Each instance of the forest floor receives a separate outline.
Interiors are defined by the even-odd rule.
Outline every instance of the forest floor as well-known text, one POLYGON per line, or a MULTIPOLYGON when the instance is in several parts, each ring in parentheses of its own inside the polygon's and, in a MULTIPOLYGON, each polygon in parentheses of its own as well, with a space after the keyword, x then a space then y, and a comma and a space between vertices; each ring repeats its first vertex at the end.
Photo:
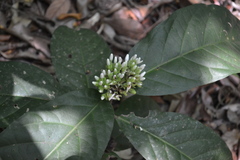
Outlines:
MULTIPOLYGON (((116 55, 124 57, 135 44, 144 37, 154 27, 165 20, 175 11, 181 8, 198 3, 219 5, 225 7, 236 17, 240 19, 240 4, 239 0, 232 1, 228 0, 130 0, 77 0, 73 1, 59 0, 34 0, 0 0, 0 61, 24 61, 33 64, 50 73, 54 73, 54 69, 51 64, 51 55, 49 47, 51 37, 53 32, 58 26, 63 25, 76 29, 83 28, 88 28, 98 33, 109 45, 113 53, 116 55)), ((192 89, 178 94, 163 96, 156 96, 152 97, 164 111, 176 112, 188 115, 197 120, 210 127, 219 134, 226 143, 232 152, 233 160, 240 160, 240 130, 239 126, 240 118, 240 80, 237 75, 233 75, 213 83, 198 87, 192 89)))

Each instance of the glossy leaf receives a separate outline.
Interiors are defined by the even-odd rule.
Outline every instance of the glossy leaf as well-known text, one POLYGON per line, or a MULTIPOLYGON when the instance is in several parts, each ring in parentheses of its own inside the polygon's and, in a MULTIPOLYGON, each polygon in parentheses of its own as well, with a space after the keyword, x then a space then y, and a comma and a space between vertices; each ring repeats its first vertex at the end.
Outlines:
MULTIPOLYGON (((152 99, 149 97, 137 95, 131 96, 133 97, 128 98, 121 103, 118 108, 115 112, 115 115, 119 115, 123 114, 125 115, 131 113, 129 112, 133 112, 136 115, 142 117, 146 117, 149 113, 150 110, 161 110, 159 105, 152 99)), ((120 150, 126 149, 132 147, 128 140, 119 128, 118 124, 115 121, 113 130, 112 135, 113 138, 116 143, 115 149, 120 150)))
POLYGON ((15 62, 1 62, 0 65, 0 111, 1 109, 0 116, 0 127, 4 127, 10 124, 14 120, 20 116, 24 113, 30 110, 33 110, 40 105, 47 102, 47 101, 55 98, 55 96, 62 94, 62 89, 54 79, 51 75, 37 68, 32 65, 21 62, 15 62))
POLYGON ((101 37, 96 33, 90 30, 84 29, 79 30, 81 31, 76 31, 68 28, 64 26, 60 26, 53 34, 53 37, 51 43, 51 48, 53 64, 55 68, 57 77, 59 81, 63 86, 67 86, 71 90, 75 90, 85 88, 95 88, 92 84, 95 75, 100 75, 101 70, 106 67, 106 60, 110 54, 110 49, 101 37))
POLYGON ((130 55, 136 54, 141 57, 146 65, 145 71, 147 72, 143 87, 136 92, 141 95, 163 95, 177 93, 201 85, 213 82, 240 71, 240 34, 238 34, 240 30, 240 21, 225 8, 213 5, 208 5, 198 4, 180 9, 172 14, 167 20, 157 26, 142 40, 130 51, 130 55))
POLYGON ((48 160, 57 159, 80 159, 93 160, 100 159, 108 143, 113 125, 113 110, 108 102, 99 100, 99 94, 95 91, 89 90, 91 91, 76 91, 65 94, 55 99, 40 107, 38 111, 29 112, 24 115, 17 121, 12 124, 0 134, 0 159, 16 160, 17 159, 50 159, 48 160))
POLYGON ((144 118, 138 117, 132 114, 125 116, 121 116, 115 117, 121 129, 130 141, 143 157, 149 160, 163 159, 176 160, 231 160, 231 153, 222 139, 213 131, 197 121, 193 120, 187 116, 175 113, 166 112, 162 113, 154 111, 151 111, 148 117, 144 118))
POLYGON ((141 117, 145 117, 149 114, 149 110, 161 110, 160 106, 152 99, 149 97, 137 95, 135 95, 123 101, 115 112, 116 116, 117 115, 125 114, 124 115, 131 113, 129 112, 133 112, 136 115, 141 117))

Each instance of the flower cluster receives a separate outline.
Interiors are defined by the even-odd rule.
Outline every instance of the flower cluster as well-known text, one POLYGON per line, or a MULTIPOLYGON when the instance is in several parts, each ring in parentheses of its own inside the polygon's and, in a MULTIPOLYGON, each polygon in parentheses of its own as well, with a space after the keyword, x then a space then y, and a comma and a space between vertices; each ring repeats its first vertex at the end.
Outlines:
POLYGON ((142 85, 142 81, 146 78, 144 76, 146 72, 142 72, 146 65, 144 63, 140 66, 137 65, 143 62, 142 61, 141 58, 137 58, 137 55, 135 55, 129 59, 129 55, 127 54, 124 60, 120 57, 114 57, 112 53, 108 59, 107 58, 107 63, 106 70, 102 70, 102 72, 99 77, 95 75, 95 81, 91 82, 97 87, 98 87, 99 92, 102 93, 101 98, 103 100, 105 99, 110 101, 111 100, 120 100, 120 99, 124 94, 126 97, 127 93, 137 94, 134 88, 143 86, 142 85))

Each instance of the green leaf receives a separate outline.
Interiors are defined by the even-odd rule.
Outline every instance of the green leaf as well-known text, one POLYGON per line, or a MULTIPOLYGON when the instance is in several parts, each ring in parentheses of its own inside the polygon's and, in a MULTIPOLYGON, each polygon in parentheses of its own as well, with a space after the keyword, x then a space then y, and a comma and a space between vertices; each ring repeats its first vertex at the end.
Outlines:
POLYGON ((146 65, 145 71, 147 72, 145 76, 147 78, 143 83, 143 87, 138 90, 137 93, 143 95, 163 95, 177 93, 191 88, 197 86, 216 81, 230 75, 240 71, 240 33, 240 24, 238 19, 229 12, 226 8, 213 5, 208 5, 198 4, 180 9, 170 16, 168 20, 160 24, 156 27, 130 51, 130 55, 136 54, 141 57, 146 65))
POLYGON ((136 117, 134 114, 123 116, 116 117, 117 122, 124 133, 137 150, 142 154, 142 156, 148 160, 164 159, 179 160, 231 160, 231 153, 222 139, 215 133, 211 129, 206 127, 197 121, 193 120, 187 116, 175 113, 166 112, 162 113, 154 111, 152 111, 147 118, 136 117))
POLYGON ((21 115, 29 110, 33 110, 40 105, 43 104, 61 94, 62 93, 62 89, 51 75, 37 68, 32 65, 20 62, 1 62, 0 65, 0 111, 1 109, 0 116, 0 127, 5 127, 11 123, 12 121, 21 116, 21 115))
POLYGON ((141 117, 145 117, 149 114, 149 110, 159 110, 160 112, 160 107, 154 100, 149 97, 137 95, 135 95, 131 97, 122 102, 116 111, 115 110, 115 115, 128 114, 131 112, 134 112, 134 114, 141 117))
MULTIPOLYGON (((160 107, 154 100, 149 97, 143 96, 135 95, 129 98, 128 98, 121 103, 118 108, 115 112, 115 115, 119 115, 123 114, 125 115, 131 113, 129 112, 134 112, 135 115, 142 117, 146 117, 149 113, 150 110, 159 110, 160 112, 160 107)), ((115 121, 112 135, 112 137, 116 143, 115 149, 120 150, 126 149, 131 147, 132 146, 129 142, 127 138, 125 136, 120 130, 118 125, 115 121)))
POLYGON ((4 95, 0 96, 0 128, 2 128, 6 127, 12 123, 13 121, 17 119, 25 113, 36 109, 38 107, 47 102, 47 100, 40 99, 36 99, 31 97, 22 97, 7 95, 4 95))
POLYGON ((87 90, 76 91, 65 94, 51 101, 44 105, 37 111, 31 112, 31 111, 22 116, 19 120, 13 123, 5 130, 0 135, 0 159, 6 159, 10 160, 23 159, 25 160, 30 159, 48 160, 59 159, 78 159, 95 160, 101 158, 108 143, 113 125, 113 110, 108 102, 99 100, 99 94, 95 90, 85 91, 87 90))
POLYGON ((81 31, 76 31, 68 28, 64 26, 61 26, 53 32, 53 37, 51 43, 51 50, 53 62, 56 71, 56 75, 62 85, 67 87, 71 90, 75 90, 84 88, 88 87, 89 88, 93 88, 92 82, 94 79, 94 75, 100 76, 99 75, 102 69, 105 69, 106 65, 106 60, 110 54, 110 49, 102 38, 96 33, 90 30, 84 29, 79 30, 81 31))

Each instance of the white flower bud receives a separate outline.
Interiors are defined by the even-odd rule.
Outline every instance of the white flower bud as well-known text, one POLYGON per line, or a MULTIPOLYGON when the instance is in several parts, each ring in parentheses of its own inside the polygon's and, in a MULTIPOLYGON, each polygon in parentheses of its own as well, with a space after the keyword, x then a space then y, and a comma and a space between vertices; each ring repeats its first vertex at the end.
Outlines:
POLYGON ((135 70, 137 67, 137 65, 136 65, 132 67, 132 70, 135 70))
POLYGON ((109 78, 108 80, 107 78, 106 83, 109 84, 110 82, 109 78))
POLYGON ((147 73, 145 71, 141 73, 140 76, 141 77, 145 77, 143 76, 147 73))
POLYGON ((131 59, 131 60, 135 60, 137 57, 136 53, 131 59))
POLYGON ((104 74, 102 72, 100 75, 101 80, 103 77, 104 79, 104 74))
POLYGON ((115 55, 114 59, 114 63, 117 63, 117 57, 115 55))
POLYGON ((99 85, 102 85, 103 83, 103 81, 101 81, 100 80, 99 85))
POLYGON ((121 63, 123 62, 121 61, 123 61, 121 57, 120 56, 118 62, 121 63))
POLYGON ((110 58, 110 61, 113 61, 113 54, 111 52, 110 56, 109 60, 110 58))
POLYGON ((122 79, 123 78, 125 74, 123 72, 119 77, 122 79))
POLYGON ((94 81, 91 83, 96 86, 98 83, 94 81))
POLYGON ((109 69, 107 72, 108 72, 108 76, 109 75, 112 73, 109 69))
POLYGON ((95 80, 99 80, 99 77, 98 76, 94 76, 95 80))
POLYGON ((118 72, 116 68, 115 67, 113 73, 116 74, 118 73, 116 72, 118 72))
POLYGON ((136 60, 137 64, 139 64, 143 62, 141 59, 142 58, 137 58, 136 60))
POLYGON ((146 65, 144 64, 143 64, 138 68, 141 70, 143 70, 144 69, 146 65))
POLYGON ((122 68, 126 67, 127 66, 127 62, 126 61, 122 63, 122 68))
POLYGON ((104 69, 102 72, 104 76, 106 75, 106 71, 104 69))
POLYGON ((105 96, 103 94, 101 97, 101 100, 104 100, 105 98, 105 96))
POLYGON ((145 80, 145 77, 140 77, 140 79, 141 81, 145 80))
POLYGON ((113 99, 115 95, 115 93, 110 96, 112 97, 109 97, 109 101, 113 99))
POLYGON ((127 62, 129 59, 129 54, 127 54, 125 58, 125 62, 127 62))
POLYGON ((107 59, 107 65, 109 66, 111 64, 109 59, 107 59))

